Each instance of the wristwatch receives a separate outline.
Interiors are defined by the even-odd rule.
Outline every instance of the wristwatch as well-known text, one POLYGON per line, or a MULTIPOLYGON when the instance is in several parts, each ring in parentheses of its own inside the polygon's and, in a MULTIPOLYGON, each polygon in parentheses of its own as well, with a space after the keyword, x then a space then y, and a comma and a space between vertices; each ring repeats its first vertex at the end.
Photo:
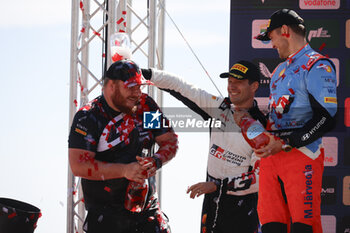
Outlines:
POLYGON ((286 152, 290 152, 291 151, 293 147, 287 144, 283 144, 282 147, 282 151, 286 152))
POLYGON ((291 151, 293 147, 290 145, 289 146, 289 142, 288 139, 286 139, 282 140, 284 139, 281 140, 282 144, 282 151, 286 152, 290 152, 291 151))

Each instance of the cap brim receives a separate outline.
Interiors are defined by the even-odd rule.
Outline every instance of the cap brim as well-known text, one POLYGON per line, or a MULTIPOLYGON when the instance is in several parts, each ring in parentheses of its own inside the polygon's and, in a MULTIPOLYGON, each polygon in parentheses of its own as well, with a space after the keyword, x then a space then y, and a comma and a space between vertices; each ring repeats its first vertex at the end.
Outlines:
POLYGON ((130 87, 138 85, 154 85, 151 81, 147 80, 141 75, 137 76, 133 76, 135 77, 129 79, 125 81, 124 80, 124 84, 126 87, 130 87))
POLYGON ((229 73, 228 72, 220 74, 220 78, 228 78, 229 77, 229 73))
POLYGON ((268 36, 268 32, 264 32, 262 33, 261 33, 254 38, 261 41, 270 41, 270 38, 268 36))

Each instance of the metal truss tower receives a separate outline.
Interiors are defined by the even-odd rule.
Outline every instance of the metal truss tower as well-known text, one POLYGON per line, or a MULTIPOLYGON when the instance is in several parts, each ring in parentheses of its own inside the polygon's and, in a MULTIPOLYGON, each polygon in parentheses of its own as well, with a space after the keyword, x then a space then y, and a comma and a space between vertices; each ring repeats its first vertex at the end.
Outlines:
MULTIPOLYGON (((132 55, 132 59, 136 61, 141 67, 155 67, 158 69, 163 69, 164 37, 164 24, 165 0, 139 0, 135 1, 129 0, 72 0, 71 41, 70 81, 69 124, 69 128, 74 115, 78 107, 82 106, 101 93, 101 79, 106 68, 111 64, 110 47, 110 36, 117 32, 126 33, 130 36, 132 55)), ((85 211, 82 192, 79 178, 73 175, 69 166, 68 167, 67 225, 67 233, 82 233, 83 221, 85 217, 85 211)), ((162 96, 159 90, 154 91, 154 87, 148 87, 148 93, 155 98, 160 106, 162 105, 162 96)), ((158 192, 160 197, 160 175, 158 172, 157 177, 158 192)))

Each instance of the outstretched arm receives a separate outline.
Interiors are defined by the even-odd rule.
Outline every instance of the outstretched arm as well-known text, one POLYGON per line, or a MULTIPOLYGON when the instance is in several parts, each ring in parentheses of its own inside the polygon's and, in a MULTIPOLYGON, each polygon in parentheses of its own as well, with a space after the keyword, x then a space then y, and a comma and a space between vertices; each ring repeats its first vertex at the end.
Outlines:
POLYGON ((217 117, 216 114, 217 114, 216 109, 219 107, 223 100, 223 98, 215 96, 196 86, 189 83, 182 78, 176 75, 167 72, 154 69, 142 69, 143 76, 147 79, 152 81, 156 86, 162 90, 166 91, 179 100, 193 111, 202 116, 204 120, 207 120, 212 117, 212 118, 217 117))

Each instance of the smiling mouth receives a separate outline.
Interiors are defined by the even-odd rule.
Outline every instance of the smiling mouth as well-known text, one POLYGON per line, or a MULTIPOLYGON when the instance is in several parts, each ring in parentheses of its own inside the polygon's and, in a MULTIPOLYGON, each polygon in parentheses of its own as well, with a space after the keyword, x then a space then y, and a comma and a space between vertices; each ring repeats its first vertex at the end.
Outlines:
POLYGON ((127 99, 134 102, 138 102, 139 99, 135 97, 131 97, 127 99))

